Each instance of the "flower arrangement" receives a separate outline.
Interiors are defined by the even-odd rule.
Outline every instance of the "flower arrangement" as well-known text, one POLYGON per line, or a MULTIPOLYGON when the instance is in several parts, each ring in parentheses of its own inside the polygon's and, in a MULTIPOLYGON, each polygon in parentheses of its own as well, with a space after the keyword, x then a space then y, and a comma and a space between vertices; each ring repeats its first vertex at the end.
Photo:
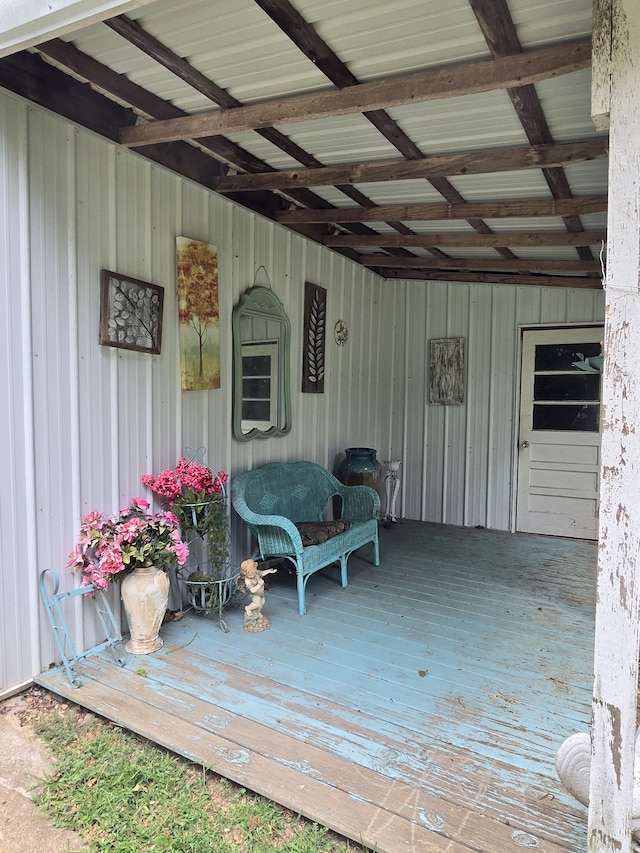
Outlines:
POLYGON ((228 559, 230 548, 230 535, 226 504, 225 486, 227 475, 226 471, 213 472, 207 466, 181 457, 174 469, 166 469, 156 476, 151 474, 142 475, 141 482, 167 504, 178 519, 183 535, 187 538, 200 537, 204 540, 209 569, 207 574, 221 575, 228 559))
POLYGON ((162 511, 154 514, 148 513, 150 503, 142 497, 132 498, 129 506, 120 510, 118 515, 106 515, 93 510, 84 518, 80 530, 80 538, 66 565, 82 573, 82 586, 93 584, 96 589, 105 590, 111 581, 120 578, 137 568, 156 566, 166 572, 174 562, 181 566, 186 562, 189 552, 188 546, 181 537, 179 519, 172 512, 162 511))

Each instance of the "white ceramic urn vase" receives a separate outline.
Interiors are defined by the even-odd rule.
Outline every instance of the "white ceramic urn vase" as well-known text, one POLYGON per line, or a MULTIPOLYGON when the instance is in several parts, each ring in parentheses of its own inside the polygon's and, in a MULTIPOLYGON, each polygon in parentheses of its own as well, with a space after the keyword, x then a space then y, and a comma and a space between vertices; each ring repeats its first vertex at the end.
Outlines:
POLYGON ((169 581, 168 574, 155 567, 144 567, 135 569, 124 577, 121 583, 121 592, 130 632, 130 638, 125 647, 127 652, 134 654, 149 654, 163 646, 163 641, 159 636, 159 630, 168 605, 169 581))

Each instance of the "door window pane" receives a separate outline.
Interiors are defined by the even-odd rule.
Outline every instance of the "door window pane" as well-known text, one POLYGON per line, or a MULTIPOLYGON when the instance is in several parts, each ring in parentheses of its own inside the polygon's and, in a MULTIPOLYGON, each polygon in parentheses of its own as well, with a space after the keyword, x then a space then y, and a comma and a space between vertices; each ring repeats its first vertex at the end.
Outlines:
POLYGON ((593 373, 570 374, 536 375, 534 381, 534 401, 598 401, 600 396, 600 374, 593 373))
POLYGON ((536 345, 534 371, 575 371, 574 363, 582 361, 586 358, 598 356, 601 350, 599 342, 588 342, 584 343, 556 344, 536 345))
POLYGON ((534 404, 533 411, 533 430, 573 431, 599 432, 600 410, 600 405, 551 405, 534 404))
POLYGON ((600 426, 600 408, 602 355, 599 342, 540 344, 535 349, 533 389, 533 430, 599 432, 600 426))

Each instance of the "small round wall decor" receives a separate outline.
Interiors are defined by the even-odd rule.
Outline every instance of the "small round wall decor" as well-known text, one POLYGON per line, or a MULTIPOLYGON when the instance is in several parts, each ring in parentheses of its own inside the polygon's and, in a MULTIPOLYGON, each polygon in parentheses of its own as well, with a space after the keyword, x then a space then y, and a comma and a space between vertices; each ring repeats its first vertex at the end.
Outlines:
POLYGON ((336 343, 340 346, 346 345, 348 338, 348 328, 346 324, 343 320, 338 320, 335 325, 334 330, 334 339, 336 343))

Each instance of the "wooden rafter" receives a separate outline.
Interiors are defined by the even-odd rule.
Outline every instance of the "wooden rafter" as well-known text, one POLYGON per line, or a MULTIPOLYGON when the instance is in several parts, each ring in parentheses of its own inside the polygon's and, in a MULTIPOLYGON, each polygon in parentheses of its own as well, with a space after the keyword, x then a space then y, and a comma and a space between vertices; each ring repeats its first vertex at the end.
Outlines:
POLYGON ((517 286, 555 287, 570 288, 602 289, 601 279, 593 277, 578 275, 569 276, 539 275, 528 275, 516 273, 487 272, 467 271, 463 272, 416 270, 401 268, 384 268, 379 271, 387 279, 493 284, 517 286))
POLYGON ((542 232, 500 232, 489 234, 468 233, 438 233, 403 235, 399 234, 351 235, 327 235, 322 239, 325 245, 333 247, 395 247, 400 246, 409 248, 454 247, 474 247, 495 248, 500 247, 587 246, 596 245, 606 240, 606 230, 571 233, 564 231, 542 232))
MULTIPOLYGON (((254 0, 260 7, 312 63, 336 86, 342 89, 349 86, 358 86, 360 82, 347 65, 342 61, 289 0, 254 0)), ((374 126, 385 139, 407 160, 420 160, 426 157, 418 146, 384 109, 363 111, 363 117, 374 126)), ((432 177, 425 180, 447 201, 452 204, 461 205, 465 203, 465 199, 446 177, 432 177)), ((472 217, 466 220, 477 233, 490 235, 491 229, 482 219, 472 217)), ((390 222, 391 227, 403 234, 411 233, 404 223, 390 222)), ((497 253, 504 257, 512 257, 512 252, 505 248, 496 248, 497 253)), ((442 251, 434 248, 429 250, 436 254, 442 251)))
POLYGON ((608 153, 608 138, 597 137, 589 140, 549 146, 538 146, 496 149, 460 154, 443 155, 417 161, 388 161, 325 167, 318 169, 296 170, 283 170, 262 174, 222 176, 216 180, 216 189, 220 192, 228 192, 284 189, 295 187, 328 186, 340 183, 377 182, 407 180, 427 177, 493 173, 571 164, 606 157, 608 153))
MULTIPOLYGON (((38 45, 37 49, 40 54, 88 81, 98 90, 122 103, 128 104, 138 112, 148 117, 161 119, 184 116, 185 112, 152 93, 79 50, 72 44, 58 38, 38 45)), ((266 163, 235 144, 221 137, 216 137, 211 139, 203 138, 198 141, 200 145, 222 161, 247 171, 263 171, 269 168, 266 163)), ((75 96, 72 80, 69 79, 69 99, 75 96)))
MULTIPOLYGON (((241 107, 243 103, 196 69, 147 32, 136 22, 123 15, 105 21, 105 24, 185 82, 225 110, 241 107)), ((311 168, 320 167, 324 164, 276 128, 257 128, 256 132, 280 150, 307 167, 311 168)), ((353 187, 340 187, 341 191, 360 204, 366 204, 368 199, 353 187)), ((178 111, 182 116, 187 114, 178 111)))
POLYGON ((378 268, 387 267, 402 267, 418 269, 501 271, 560 272, 601 273, 601 268, 598 261, 592 261, 557 259, 513 259, 469 258, 443 258, 421 257, 413 256, 400 259, 387 255, 375 254, 362 256, 361 263, 366 266, 378 268))
MULTIPOLYGON (((161 118, 169 116, 186 115, 183 111, 121 75, 79 50, 72 44, 57 39, 38 45, 39 53, 87 80, 97 89, 148 116, 161 118)), ((180 158, 172 158, 169 146, 147 147, 141 152, 146 156, 196 180, 212 189, 211 180, 228 163, 238 169, 263 172, 271 167, 266 163, 224 137, 199 139, 199 145, 225 164, 221 167, 192 146, 184 145, 180 158)), ((108 114, 107 100, 70 78, 66 78, 65 114, 82 124, 84 117, 92 116, 95 111, 108 114), (90 111, 85 107, 78 112, 73 110, 75 104, 81 103, 80 95, 103 105, 90 111)), ((287 194, 295 203, 314 208, 327 209, 331 207, 326 201, 309 190, 301 189, 287 194)), ((37 57, 30 57, 30 78, 53 78, 54 70, 48 66, 38 74, 35 65, 37 57)), ((254 207, 262 213, 270 213, 263 199, 254 207)), ((353 229, 368 234, 374 233, 368 227, 355 224, 353 229)), ((86 125, 112 138, 107 128, 86 125)), ((271 206, 272 210, 281 206, 281 200, 274 196, 271 206)), ((3 59, 0 63, 0 80, 2 80, 2 65, 10 62, 3 59)), ((37 90, 46 93, 47 87, 42 84, 37 90)), ((51 103, 43 102, 44 107, 54 108, 51 103)))
POLYGON ((556 45, 513 57, 454 65, 362 84, 339 91, 333 90, 296 96, 275 101, 257 103, 224 111, 213 112, 122 128, 119 141, 128 147, 237 132, 295 122, 312 120, 407 104, 479 93, 526 84, 589 67, 591 54, 591 40, 584 39, 568 44, 556 45))
POLYGON ((131 147, 139 147, 141 154, 322 243, 389 278, 399 277, 451 281, 507 281, 552 286, 599 287, 600 266, 592 259, 605 235, 604 229, 585 232, 580 216, 606 210, 607 198, 573 198, 563 166, 608 155, 608 141, 601 136, 556 145, 535 88, 535 82, 591 65, 591 41, 585 39, 524 52, 506 0, 468 0, 492 57, 362 82, 289 0, 253 0, 336 89, 246 105, 152 35, 136 21, 120 15, 104 24, 221 109, 192 116, 59 39, 38 47, 42 55, 70 73, 66 87, 53 70, 41 74, 34 56, 15 57, 0 72, 0 84, 31 97, 51 109, 120 142, 130 133, 131 147), (473 94, 503 88, 510 98, 531 147, 452 154, 424 153, 383 107, 473 94), (355 148, 350 163, 325 166, 320 159, 273 125, 342 115, 359 111, 401 155, 402 160, 363 164, 355 148), (554 200, 467 202, 452 177, 539 168, 554 200), (448 203, 375 205, 358 185, 416 179, 427 181, 448 203), (281 172, 222 134, 253 130, 301 166, 281 172), (542 251, 539 263, 516 257, 517 246, 542 249, 548 246, 575 247, 579 262, 555 261, 542 251), (424 225, 417 234, 409 226, 412 221, 438 221, 465 220, 471 227, 468 233, 429 232, 424 225), (352 208, 336 207, 311 188, 326 186, 339 190, 356 205, 352 208), (492 249, 498 261, 475 257, 458 260, 449 256, 458 247, 492 249), (518 227, 517 219, 544 216, 557 220, 540 231, 518 227), (509 231, 494 233, 487 221, 510 217, 509 231), (181 133, 165 141, 162 129, 179 127, 181 133), (386 223, 381 235, 364 223, 386 223), (17 86, 12 79, 14 67, 22 75, 17 86), (358 254, 372 247, 378 255, 358 254), (196 132, 189 131, 189 122, 199 124, 196 132), (563 223, 566 231, 550 231, 563 223), (48 74, 55 85, 44 84, 48 74), (92 89, 77 81, 84 78, 92 89), (569 269, 579 275, 563 275, 569 269))
MULTIPOLYGON (((521 53, 522 49, 512 17, 506 0, 468 0, 489 47, 492 56, 496 58, 521 53)), ((553 144, 554 140, 536 90, 533 84, 507 90, 517 115, 530 143, 534 145, 553 144)), ((571 198, 572 194, 565 171, 560 167, 548 167, 541 170, 554 199, 571 198)), ((583 226, 578 216, 570 216, 563 220, 568 231, 575 232, 581 231, 583 226)), ((591 249, 581 245, 578 249, 579 256, 586 260, 592 257, 591 249)))
MULTIPOLYGON (((197 91, 204 95, 225 110, 243 107, 242 102, 232 96, 224 89, 208 78, 146 31, 136 22, 123 15, 105 21, 106 25, 197 91)), ((256 128, 255 132, 279 149, 306 167, 315 168, 324 166, 320 161, 275 127, 256 128)), ((370 199, 358 189, 348 184, 335 187, 358 204, 366 206, 371 204, 370 199)), ((400 223, 388 223, 403 233, 410 233, 408 228, 400 223)), ((310 206, 328 206, 321 198, 316 196, 316 204, 310 206)), ((355 230, 362 233, 374 233, 364 225, 355 230)))
POLYGON ((458 205, 436 204, 390 205, 369 208, 335 209, 330 211, 297 209, 277 212, 274 217, 283 224, 304 223, 347 223, 373 221, 387 221, 391 219, 410 221, 417 221, 465 219, 470 216, 489 218, 546 217, 561 217, 572 214, 585 214, 605 211, 607 207, 607 196, 558 200, 492 201, 458 205))

